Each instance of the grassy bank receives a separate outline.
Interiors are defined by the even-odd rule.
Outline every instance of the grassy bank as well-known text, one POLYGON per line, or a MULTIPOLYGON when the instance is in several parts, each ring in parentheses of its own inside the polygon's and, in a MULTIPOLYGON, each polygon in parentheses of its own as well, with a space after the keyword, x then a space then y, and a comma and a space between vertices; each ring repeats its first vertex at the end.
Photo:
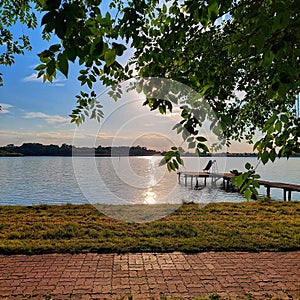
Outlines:
MULTIPOLYGON (((144 223, 131 223, 118 221, 101 213, 91 205, 76 205, 50 206, 44 205, 29 207, 0 206, 0 253, 7 254, 25 253, 29 254, 38 253, 65 252, 73 253, 84 252, 113 252, 178 251, 193 252, 214 250, 219 251, 284 251, 300 249, 300 235, 299 231, 300 219, 300 202, 266 202, 259 201, 251 203, 228 203, 210 204, 202 208, 195 204, 185 204, 169 215, 160 220, 144 223)), ((117 213, 121 208, 116 206, 114 209, 117 213)), ((141 206, 143 210, 148 208, 145 206, 141 206)))

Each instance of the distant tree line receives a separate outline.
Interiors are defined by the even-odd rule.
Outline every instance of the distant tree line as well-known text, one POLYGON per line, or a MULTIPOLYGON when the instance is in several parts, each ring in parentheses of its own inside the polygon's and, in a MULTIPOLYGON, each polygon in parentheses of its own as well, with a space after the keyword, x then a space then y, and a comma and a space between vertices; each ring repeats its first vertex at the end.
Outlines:
POLYGON ((97 148, 81 147, 76 147, 72 145, 65 144, 65 143, 60 146, 51 144, 52 145, 45 145, 38 143, 25 143, 20 146, 16 146, 12 144, 2 147, 0 147, 0 156, 16 156, 20 155, 29 156, 65 156, 80 155, 84 156, 88 155, 97 156, 144 156, 161 155, 161 152, 154 150, 147 149, 146 147, 136 146, 131 147, 127 146, 113 147, 106 147, 98 146, 97 148))
MULTIPOLYGON (((201 153, 200 157, 226 157, 256 157, 258 156, 257 153, 251 152, 238 152, 240 153, 232 152, 234 153, 228 152, 222 152, 214 153, 208 152, 205 152, 201 153)), ((186 153, 182 154, 182 157, 198 157, 200 156, 195 153, 191 152, 184 152, 186 153)))

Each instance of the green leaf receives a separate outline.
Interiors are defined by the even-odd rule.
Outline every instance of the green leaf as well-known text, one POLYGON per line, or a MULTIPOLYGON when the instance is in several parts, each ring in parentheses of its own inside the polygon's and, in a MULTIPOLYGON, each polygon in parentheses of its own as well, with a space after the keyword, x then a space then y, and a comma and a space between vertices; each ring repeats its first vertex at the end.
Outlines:
POLYGON ((179 165, 177 161, 175 160, 173 160, 173 164, 175 168, 174 170, 178 170, 179 169, 179 165))
POLYGON ((116 52, 116 55, 121 56, 127 48, 126 47, 125 45, 121 44, 114 43, 112 44, 116 52))
POLYGON ((197 148, 201 149, 206 152, 210 152, 209 151, 208 147, 204 144, 202 143, 198 143, 197 146, 197 148))
POLYGON ((250 170, 252 166, 251 165, 251 164, 247 162, 245 165, 245 168, 248 170, 250 170))
MULTIPOLYGON (((55 72, 56 68, 56 65, 54 60, 50 60, 48 64, 47 65, 47 73, 49 76, 53 76, 55 72)), ((50 81, 50 78, 47 79, 50 81)))
POLYGON ((213 22, 215 21, 217 17, 219 12, 218 3, 217 1, 213 2, 208 8, 208 18, 213 22))
POLYGON ((173 126, 172 130, 174 130, 183 126, 179 123, 177 123, 177 124, 173 126))
POLYGON ((59 71, 63 73, 67 78, 68 76, 68 70, 69 64, 68 66, 68 61, 67 57, 65 53, 63 53, 58 55, 58 67, 59 71))
POLYGON ((49 51, 54 52, 54 53, 60 50, 61 46, 60 44, 53 44, 55 45, 51 45, 49 49, 49 51))
POLYGON ((98 37, 94 42, 91 48, 91 51, 93 55, 101 56, 103 53, 104 47, 104 43, 102 39, 102 37, 98 37))
POLYGON ((46 67, 46 65, 45 64, 41 64, 36 67, 35 68, 36 71, 44 70, 46 67))
POLYGON ((275 149, 272 149, 269 154, 269 157, 272 162, 274 162, 277 156, 275 149))
POLYGON ((205 142, 208 140, 204 137, 200 136, 201 137, 197 137, 196 140, 200 142, 205 142))
POLYGON ((275 55, 271 50, 267 50, 264 54, 263 61, 263 66, 266 68, 268 68, 271 64, 273 61, 275 57, 275 55))
POLYGON ((206 85, 202 88, 202 93, 204 94, 211 88, 215 86, 213 85, 215 84, 211 83, 206 85))
POLYGON ((160 166, 164 166, 167 162, 164 158, 160 160, 159 165, 160 166))
POLYGON ((174 151, 169 151, 165 154, 164 159, 168 162, 174 155, 174 151))
POLYGON ((256 181, 254 180, 252 183, 253 187, 258 188, 260 187, 260 184, 256 181))
POLYGON ((248 202, 251 198, 252 194, 252 193, 250 189, 248 188, 244 191, 244 195, 248 202))
POLYGON ((93 85, 92 81, 91 80, 87 80, 86 82, 89 88, 91 89, 93 85))
POLYGON ((276 131, 281 132, 282 128, 282 122, 278 120, 275 125, 275 130, 278 130, 276 131))
POLYGON ((255 150, 260 146, 261 142, 261 140, 260 140, 256 142, 253 147, 253 150, 255 150))
POLYGON ((167 12, 167 6, 164 4, 163 3, 162 11, 165 15, 167 12))
POLYGON ((184 141, 190 136, 189 132, 187 130, 183 130, 182 133, 182 137, 184 141))
POLYGON ((170 162, 167 163, 167 168, 170 173, 172 170, 172 168, 170 162))
POLYGON ((160 105, 159 108, 159 112, 162 114, 166 114, 166 106, 164 105, 160 105))
POLYGON ((107 49, 104 56, 105 61, 107 66, 111 66, 115 61, 116 57, 116 53, 115 49, 107 49))
POLYGON ((202 154, 199 148, 196 148, 196 153, 199 158, 202 154))
POLYGON ((100 18, 99 21, 100 25, 104 27, 108 27, 111 26, 112 22, 112 19, 111 21, 110 16, 108 12, 105 18, 100 18))
POLYGON ((284 123, 288 123, 289 119, 288 119, 287 115, 283 114, 280 116, 280 120, 284 123))
POLYGON ((196 143, 194 142, 190 142, 188 145, 189 150, 190 149, 195 148, 196 143))
POLYGON ((268 152, 264 151, 266 152, 263 152, 260 156, 262 163, 265 164, 268 162, 269 156, 268 152))
POLYGON ((53 10, 58 9, 61 3, 61 0, 44 0, 46 1, 42 1, 43 5, 43 9, 46 10, 53 10))
POLYGON ((176 156, 176 159, 179 164, 182 165, 184 164, 183 161, 180 156, 176 156))
POLYGON ((182 118, 184 119, 188 119, 189 115, 189 113, 187 109, 183 109, 181 113, 182 118))
POLYGON ((42 26, 53 20, 56 16, 57 15, 56 11, 51 11, 47 13, 46 13, 43 17, 41 21, 41 26, 42 26))

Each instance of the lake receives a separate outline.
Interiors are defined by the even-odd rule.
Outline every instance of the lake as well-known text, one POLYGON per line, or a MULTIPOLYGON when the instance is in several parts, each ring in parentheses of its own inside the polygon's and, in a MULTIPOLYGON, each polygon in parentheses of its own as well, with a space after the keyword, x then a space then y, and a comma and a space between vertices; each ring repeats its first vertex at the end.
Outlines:
MULTIPOLYGON (((122 204, 155 204, 170 203, 179 204, 186 200, 201 203, 230 201, 235 202, 246 201, 243 197, 237 193, 226 192, 218 188, 207 187, 201 190, 195 190, 178 183, 176 172, 168 173, 165 167, 157 166, 162 157, 154 156, 150 157, 29 157, 0 157, 0 205, 21 205, 83 203, 122 204)), ((257 171, 263 180, 276 181, 299 184, 300 178, 300 158, 292 158, 288 160, 281 159, 272 164, 258 166, 257 171)), ((228 172, 233 169, 242 170, 244 165, 247 161, 256 166, 257 162, 256 157, 217 157, 217 172, 228 172)), ((185 164, 182 171, 201 171, 210 158, 184 158, 185 164)), ((271 189, 271 196, 275 199, 282 199, 282 189, 271 189)), ((300 193, 292 192, 292 200, 300 200, 300 193)), ((261 188, 259 193, 265 193, 265 189, 261 188)))

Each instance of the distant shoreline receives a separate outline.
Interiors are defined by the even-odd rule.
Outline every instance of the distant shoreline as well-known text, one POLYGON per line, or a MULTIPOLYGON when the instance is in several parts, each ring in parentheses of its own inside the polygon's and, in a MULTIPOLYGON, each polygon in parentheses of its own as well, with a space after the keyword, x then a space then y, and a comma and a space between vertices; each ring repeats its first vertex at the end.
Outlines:
MULTIPOLYGON (((79 157, 132 157, 153 156, 163 156, 163 153, 155 154, 134 154, 130 155, 126 154, 114 154, 112 155, 108 154, 86 153, 61 154, 34 154, 12 153, 1 153, 0 151, 0 157, 30 157, 34 156, 47 157, 74 157, 72 156, 79 157)), ((255 154, 231 153, 233 154, 209 154, 203 155, 199 157, 195 154, 191 153, 192 154, 185 154, 181 156, 184 157, 194 157, 199 158, 204 157, 202 158, 211 157, 257 157, 257 155, 255 154)))
POLYGON ((163 156, 161 155, 110 155, 92 154, 80 154, 62 155, 43 155, 45 154, 37 155, 25 155, 21 153, 9 153, 3 154, 5 153, 0 153, 0 157, 134 157, 153 156, 163 156))
MULTIPOLYGON (((134 154, 130 155, 122 154, 118 155, 100 154, 79 154, 81 153, 75 154, 77 153, 71 154, 38 154, 33 154, 11 153, 1 153, 0 151, 0 158, 3 157, 140 157, 151 156, 163 157, 163 154, 134 154)), ((230 153, 228 154, 209 154, 203 155, 199 157, 196 154, 192 154, 182 155, 183 158, 186 157, 204 158, 215 157, 257 157, 257 154, 252 154, 234 153, 230 153)), ((299 158, 300 156, 300 155, 294 154, 296 155, 292 155, 288 158, 299 158)), ((283 157, 281 158, 285 158, 287 157, 283 157)))
POLYGON ((52 144, 50 145, 45 145, 38 143, 24 143, 20 146, 16 146, 12 144, 7 144, 9 145, 0 148, 0 156, 94 156, 92 157, 99 156, 109 157, 116 156, 145 156, 161 155, 163 154, 159 151, 145 148, 147 147, 135 146, 103 147, 100 145, 94 148, 90 147, 76 147, 72 145, 63 144, 60 146, 52 144))
MULTIPOLYGON (((0 157, 12 157, 35 156, 57 156, 66 157, 70 156, 87 157, 119 157, 142 156, 164 156, 167 151, 161 151, 145 148, 147 147, 135 146, 127 146, 103 147, 100 145, 94 148, 88 147, 77 147, 73 145, 62 144, 61 146, 51 144, 49 145, 45 145, 38 143, 25 143, 20 146, 16 146, 12 144, 8 144, 7 146, 0 147, 0 157)), ((258 157, 257 153, 245 152, 235 153, 223 152, 221 153, 201 153, 201 157, 258 157)), ((199 157, 194 153, 187 152, 182 155, 182 157, 199 157)), ((292 157, 300 157, 299 153, 289 156, 292 157)))

